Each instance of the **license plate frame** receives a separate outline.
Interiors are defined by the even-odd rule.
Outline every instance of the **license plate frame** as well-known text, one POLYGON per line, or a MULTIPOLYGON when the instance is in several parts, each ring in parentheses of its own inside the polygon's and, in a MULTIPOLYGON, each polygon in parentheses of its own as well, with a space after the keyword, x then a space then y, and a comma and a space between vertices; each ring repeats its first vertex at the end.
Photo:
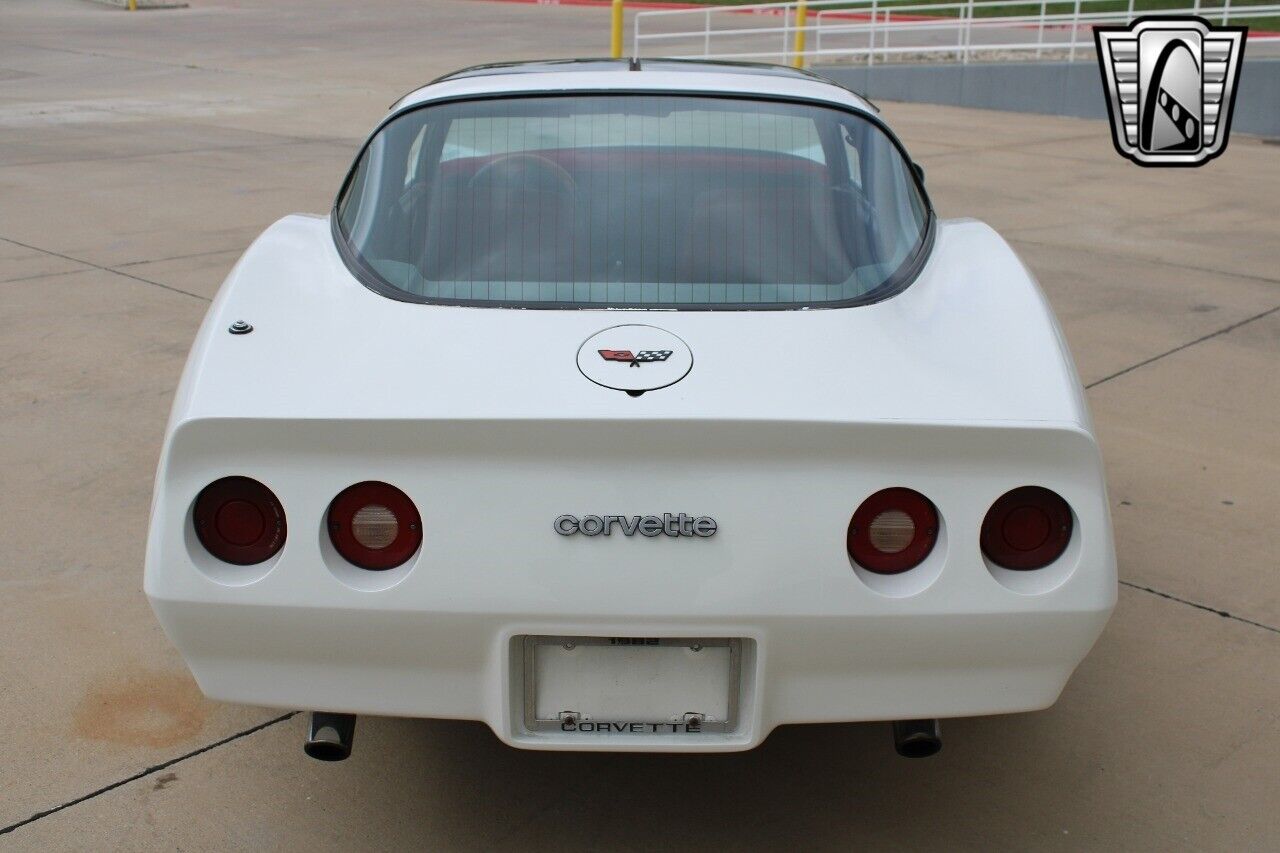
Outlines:
POLYGON ((740 638, 650 637, 600 637, 557 635, 525 635, 521 646, 523 654, 521 665, 524 727, 531 732, 587 733, 631 735, 718 734, 735 731, 738 725, 742 685, 743 642, 740 638), (566 722, 565 717, 538 716, 537 648, 544 645, 559 646, 611 646, 628 649, 661 647, 704 648, 728 648, 725 706, 727 710, 723 720, 689 719, 608 720, 583 714, 582 719, 566 722))

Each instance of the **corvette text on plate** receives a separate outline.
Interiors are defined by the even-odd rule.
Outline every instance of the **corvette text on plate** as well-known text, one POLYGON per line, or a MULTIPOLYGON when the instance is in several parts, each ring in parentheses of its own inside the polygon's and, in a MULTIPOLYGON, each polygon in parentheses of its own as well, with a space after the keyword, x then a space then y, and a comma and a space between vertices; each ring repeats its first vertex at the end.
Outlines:
POLYGON ((569 719, 561 721, 560 730, 564 732, 574 732, 608 734, 618 733, 631 734, 700 734, 703 730, 700 722, 695 721, 664 723, 576 721, 569 719))

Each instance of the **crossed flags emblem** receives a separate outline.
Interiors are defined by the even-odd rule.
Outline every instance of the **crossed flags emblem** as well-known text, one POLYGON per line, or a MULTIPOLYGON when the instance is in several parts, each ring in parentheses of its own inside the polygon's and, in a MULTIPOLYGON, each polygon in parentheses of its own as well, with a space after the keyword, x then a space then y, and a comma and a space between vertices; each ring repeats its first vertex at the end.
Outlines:
POLYGON ((673 354, 673 350, 644 350, 634 354, 631 350, 597 350, 605 361, 627 362, 633 367, 639 367, 641 363, 666 361, 673 354))

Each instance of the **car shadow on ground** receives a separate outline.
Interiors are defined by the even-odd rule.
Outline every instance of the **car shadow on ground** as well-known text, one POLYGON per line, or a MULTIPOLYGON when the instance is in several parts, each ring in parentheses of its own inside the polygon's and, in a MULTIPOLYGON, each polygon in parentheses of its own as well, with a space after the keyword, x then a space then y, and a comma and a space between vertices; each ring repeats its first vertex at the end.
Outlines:
POLYGON ((901 847, 975 844, 1001 835, 996 825, 1027 819, 1044 824, 1045 838, 1066 839, 1045 808, 1059 783, 1034 768, 1072 764, 1072 757, 1045 753, 1071 748, 1052 736, 1053 712, 993 718, 943 721, 944 750, 932 759, 907 760, 894 754, 889 723, 789 726, 779 728, 755 751, 725 754, 644 754, 532 752, 504 746, 483 723, 361 718, 354 756, 346 765, 357 776, 373 775, 357 783, 361 790, 386 790, 384 775, 400 780, 382 799, 386 814, 414 815, 461 843, 493 848, 653 849, 772 848, 801 844, 805 849, 846 847, 853 843, 901 847))

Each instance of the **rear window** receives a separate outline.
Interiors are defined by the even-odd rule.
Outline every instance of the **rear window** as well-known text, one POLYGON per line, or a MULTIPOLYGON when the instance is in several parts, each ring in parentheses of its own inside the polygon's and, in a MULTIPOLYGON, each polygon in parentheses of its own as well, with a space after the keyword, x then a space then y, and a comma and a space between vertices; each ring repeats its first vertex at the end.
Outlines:
POLYGON ((398 298, 427 302, 525 307, 793 308, 869 302, 894 292, 910 279, 925 248, 929 213, 908 164, 890 137, 868 118, 838 109, 786 102, 674 95, 580 95, 500 98, 426 106, 394 118, 374 136, 355 164, 336 205, 336 233, 347 261, 366 284, 398 298))

